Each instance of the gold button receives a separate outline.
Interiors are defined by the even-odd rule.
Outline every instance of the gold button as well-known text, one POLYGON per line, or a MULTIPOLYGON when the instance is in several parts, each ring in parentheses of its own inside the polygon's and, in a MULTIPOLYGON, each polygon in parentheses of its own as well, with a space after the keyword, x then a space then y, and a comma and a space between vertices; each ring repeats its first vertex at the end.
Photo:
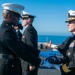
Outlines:
POLYGON ((14 65, 11 66, 14 67, 14 65))

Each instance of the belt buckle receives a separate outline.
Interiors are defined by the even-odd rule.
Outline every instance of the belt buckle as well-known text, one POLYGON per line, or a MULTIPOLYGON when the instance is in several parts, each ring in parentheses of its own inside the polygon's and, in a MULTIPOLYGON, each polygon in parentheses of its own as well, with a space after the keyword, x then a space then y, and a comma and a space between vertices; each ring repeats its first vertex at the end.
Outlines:
POLYGON ((5 54, 0 54, 0 58, 9 59, 14 59, 14 56, 13 55, 5 54))

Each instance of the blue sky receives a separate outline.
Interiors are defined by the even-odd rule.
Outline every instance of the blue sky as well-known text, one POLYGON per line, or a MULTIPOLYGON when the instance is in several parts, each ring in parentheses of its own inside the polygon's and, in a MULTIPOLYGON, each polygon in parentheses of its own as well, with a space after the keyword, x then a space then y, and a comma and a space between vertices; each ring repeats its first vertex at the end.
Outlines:
MULTIPOLYGON (((40 34, 55 35, 70 35, 70 31, 69 33, 67 25, 65 22, 66 19, 67 21, 67 16, 68 10, 75 10, 75 0, 1 0, 0 3, 1 7, 0 5, 0 12, 2 13, 2 4, 5 3, 15 3, 20 4, 25 6, 25 11, 26 11, 36 16, 36 17, 33 24, 36 29, 39 35, 40 34)), ((2 21, 2 15, 1 13, 0 15, 0 25, 2 21)))

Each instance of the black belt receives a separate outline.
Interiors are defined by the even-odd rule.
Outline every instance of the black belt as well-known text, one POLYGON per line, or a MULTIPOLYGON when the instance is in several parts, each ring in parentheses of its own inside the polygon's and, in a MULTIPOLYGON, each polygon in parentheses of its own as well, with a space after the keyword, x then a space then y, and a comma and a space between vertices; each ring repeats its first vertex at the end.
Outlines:
POLYGON ((14 56, 9 54, 0 54, 0 58, 9 59, 14 59, 14 56))

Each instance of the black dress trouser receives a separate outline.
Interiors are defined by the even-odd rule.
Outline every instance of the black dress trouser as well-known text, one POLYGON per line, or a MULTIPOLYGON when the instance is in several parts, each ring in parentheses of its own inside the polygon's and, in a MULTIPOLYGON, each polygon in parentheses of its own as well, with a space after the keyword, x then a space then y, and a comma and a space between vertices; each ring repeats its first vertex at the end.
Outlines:
POLYGON ((16 58, 17 59, 4 59, 0 58, 0 75, 22 75, 22 72, 21 63, 20 59, 16 58))

